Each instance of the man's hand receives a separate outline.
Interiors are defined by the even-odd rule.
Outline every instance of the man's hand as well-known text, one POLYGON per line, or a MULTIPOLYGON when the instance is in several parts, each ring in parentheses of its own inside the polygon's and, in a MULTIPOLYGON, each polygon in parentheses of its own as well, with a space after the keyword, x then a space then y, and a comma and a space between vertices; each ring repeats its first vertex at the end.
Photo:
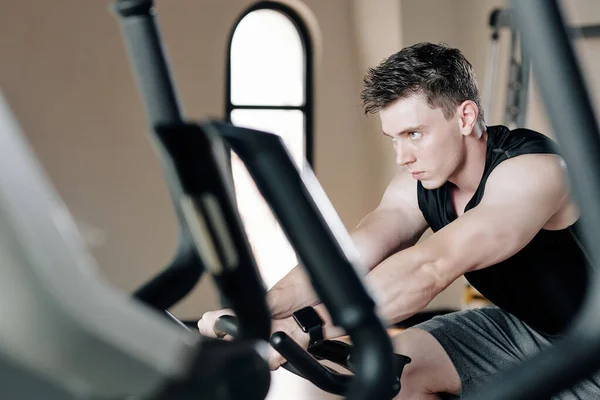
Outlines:
MULTIPOLYGON (((218 318, 224 315, 235 315, 233 310, 229 309, 217 310, 219 311, 206 312, 198 322, 198 328, 201 335, 208 337, 217 338, 214 328, 215 323, 218 318)), ((227 335, 223 338, 230 340, 231 336, 227 335)))
MULTIPOLYGON (((308 333, 304 333, 292 317, 281 319, 276 319, 272 320, 272 333, 280 331, 285 333, 305 350, 308 348, 310 338, 308 333)), ((215 321, 220 317, 224 315, 235 315, 231 309, 225 309, 217 311, 206 312, 198 322, 198 328, 201 335, 209 337, 217 338, 214 328, 215 321)), ((268 359, 271 370, 276 370, 287 361, 277 352, 271 346, 268 359)), ((231 340, 231 336, 227 335, 222 339, 231 340)))
MULTIPOLYGON (((308 349, 310 337, 308 333, 303 332, 292 316, 284 319, 276 319, 272 321, 272 333, 281 331, 285 333, 305 350, 308 349)), ((271 347, 268 362, 271 370, 276 370, 283 364, 287 361, 277 352, 271 347)))

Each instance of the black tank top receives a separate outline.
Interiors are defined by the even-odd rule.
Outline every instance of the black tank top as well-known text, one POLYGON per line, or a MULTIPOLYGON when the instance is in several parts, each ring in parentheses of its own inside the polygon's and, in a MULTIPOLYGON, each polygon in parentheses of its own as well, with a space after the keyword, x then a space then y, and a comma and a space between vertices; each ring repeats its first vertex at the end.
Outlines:
MULTIPOLYGON (((586 290, 590 266, 587 254, 578 237, 578 222, 566 229, 553 231, 542 230, 519 252, 502 262, 480 270, 466 273, 465 276, 469 283, 478 290, 495 305, 516 316, 530 326, 544 334, 553 336, 561 333, 578 310, 586 290)), ((531 130, 523 129, 510 130, 503 126, 487 127, 488 135, 485 170, 483 177, 476 192, 465 208, 465 212, 477 206, 483 197, 486 182, 493 169, 507 159, 525 154, 542 153, 557 154, 554 143, 547 137, 531 130)), ((435 190, 426 190, 419 181, 417 190, 419 207, 434 233, 457 218, 450 199, 449 182, 435 190)))

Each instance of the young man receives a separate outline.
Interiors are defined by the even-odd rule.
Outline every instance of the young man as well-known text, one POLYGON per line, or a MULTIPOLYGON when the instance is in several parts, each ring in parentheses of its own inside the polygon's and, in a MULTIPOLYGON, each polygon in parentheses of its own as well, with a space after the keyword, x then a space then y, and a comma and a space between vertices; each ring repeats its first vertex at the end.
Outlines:
MULTIPOLYGON (((468 393, 498 372, 522 361, 549 346, 562 333, 577 311, 586 290, 588 263, 576 231, 578 212, 570 196, 564 164, 548 138, 530 130, 485 125, 475 76, 471 65, 458 50, 443 45, 421 43, 399 51, 368 72, 362 97, 366 113, 379 113, 383 134, 390 138, 401 170, 389 185, 378 207, 363 219, 352 235, 363 265, 367 267, 366 283, 376 298, 381 318, 394 324, 424 309, 434 297, 462 275, 492 303, 494 307, 459 312, 435 318, 405 331, 393 338, 395 351, 413 358, 402 376, 401 399, 438 399, 444 394, 459 395, 468 393), (416 243, 428 226, 435 232, 426 239, 416 243)), ((297 267, 269 291, 269 302, 274 316, 273 331, 284 330, 306 348, 311 337, 303 332, 291 314, 310 305, 304 312, 316 311, 323 321, 322 331, 325 339, 345 334, 331 324, 330 317, 312 290, 301 268, 297 267)), ((600 398, 598 381, 590 379, 562 394, 560 398, 600 398)), ((200 333, 213 336, 212 327, 216 317, 230 311, 224 310, 205 314, 199 324, 200 333)), ((275 369, 286 360, 273 353, 270 366, 275 369)))

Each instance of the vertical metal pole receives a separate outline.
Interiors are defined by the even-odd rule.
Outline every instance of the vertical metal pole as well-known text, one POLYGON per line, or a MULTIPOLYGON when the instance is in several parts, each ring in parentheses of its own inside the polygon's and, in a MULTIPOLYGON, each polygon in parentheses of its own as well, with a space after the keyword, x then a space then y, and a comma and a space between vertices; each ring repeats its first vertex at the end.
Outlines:
POLYGON ((600 257, 600 132, 588 93, 558 5, 556 0, 512 0, 523 44, 530 55, 540 90, 556 135, 561 145, 561 152, 565 158, 571 180, 572 194, 579 204, 584 240, 595 267, 584 304, 566 337, 549 349, 500 376, 494 382, 467 398, 492 400, 507 399, 515 400, 546 399, 588 377, 600 370, 600 278, 597 263, 600 257))
POLYGON ((154 13, 152 0, 120 0, 115 2, 114 9, 119 15, 124 38, 133 67, 135 78, 142 94, 142 99, 152 127, 161 124, 170 124, 182 122, 182 117, 179 104, 172 81, 167 60, 162 44, 154 13))

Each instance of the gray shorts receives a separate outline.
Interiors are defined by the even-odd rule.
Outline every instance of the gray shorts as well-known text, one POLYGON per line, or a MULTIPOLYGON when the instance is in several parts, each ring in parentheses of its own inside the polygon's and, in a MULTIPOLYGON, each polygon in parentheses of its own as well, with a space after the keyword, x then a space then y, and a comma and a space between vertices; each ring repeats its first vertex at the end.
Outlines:
MULTIPOLYGON (((460 377, 463 395, 471 394, 477 387, 490 381, 496 373, 510 368, 550 346, 551 340, 530 327, 514 316, 496 307, 489 307, 462 311, 435 317, 413 327, 428 332, 433 335, 446 351, 454 365, 460 377)), ((586 399, 600 399, 600 373, 582 382, 552 398, 556 400, 586 399)))

